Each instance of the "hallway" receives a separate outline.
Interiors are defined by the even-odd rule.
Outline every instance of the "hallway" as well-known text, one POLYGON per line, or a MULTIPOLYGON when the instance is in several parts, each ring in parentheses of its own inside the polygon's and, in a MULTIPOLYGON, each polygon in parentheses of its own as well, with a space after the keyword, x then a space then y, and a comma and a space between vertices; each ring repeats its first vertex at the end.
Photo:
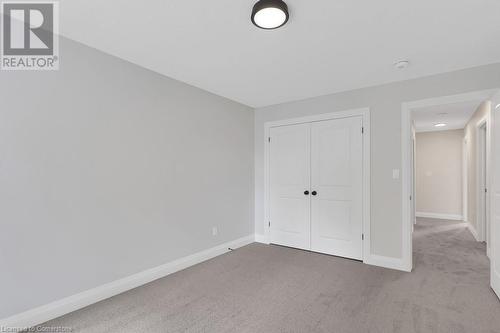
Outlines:
MULTIPOLYGON (((486 255, 486 247, 484 243, 477 242, 467 228, 466 222, 425 218, 418 218, 413 236, 414 260, 414 278, 419 280, 414 297, 419 304, 422 300, 422 307, 414 306, 413 319, 426 314, 427 319, 420 328, 422 332, 434 331, 431 318, 435 315, 441 321, 448 322, 447 328, 452 332, 500 332, 500 303, 489 286, 490 282, 489 260, 486 255)), ((439 328, 438 332, 444 331, 439 328)))

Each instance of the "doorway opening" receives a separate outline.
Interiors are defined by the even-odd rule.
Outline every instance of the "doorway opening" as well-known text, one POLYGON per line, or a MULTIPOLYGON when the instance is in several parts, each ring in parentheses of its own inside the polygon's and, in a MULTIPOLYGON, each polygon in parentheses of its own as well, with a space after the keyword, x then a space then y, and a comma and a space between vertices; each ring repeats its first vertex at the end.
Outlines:
POLYGON ((403 103, 402 125, 403 145, 402 153, 403 163, 403 259, 409 271, 415 268, 413 262, 413 230, 418 228, 419 220, 428 227, 441 226, 443 230, 455 228, 468 228, 478 242, 487 242, 489 236, 488 215, 489 208, 487 190, 489 182, 489 150, 491 98, 497 90, 488 90, 464 94, 403 103), (448 225, 438 225, 439 221, 449 221, 448 225))

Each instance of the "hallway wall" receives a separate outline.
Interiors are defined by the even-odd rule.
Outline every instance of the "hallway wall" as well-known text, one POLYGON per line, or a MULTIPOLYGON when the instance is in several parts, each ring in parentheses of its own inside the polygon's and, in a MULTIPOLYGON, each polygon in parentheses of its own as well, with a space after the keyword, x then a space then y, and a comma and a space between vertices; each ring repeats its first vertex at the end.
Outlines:
POLYGON ((462 219, 463 205, 462 201, 463 197, 462 192, 462 155, 463 151, 462 146, 464 131, 460 129, 454 130, 416 133, 416 199, 417 215, 427 215, 436 214, 436 216, 442 215, 450 219, 462 219))
POLYGON ((465 137, 467 142, 466 147, 466 152, 469 157, 467 163, 468 193, 467 195, 468 199, 467 220, 477 232, 477 214, 476 201, 478 189, 477 188, 478 184, 477 175, 477 160, 478 156, 477 147, 477 135, 476 124, 489 115, 491 105, 490 101, 486 101, 481 103, 465 127, 465 137))

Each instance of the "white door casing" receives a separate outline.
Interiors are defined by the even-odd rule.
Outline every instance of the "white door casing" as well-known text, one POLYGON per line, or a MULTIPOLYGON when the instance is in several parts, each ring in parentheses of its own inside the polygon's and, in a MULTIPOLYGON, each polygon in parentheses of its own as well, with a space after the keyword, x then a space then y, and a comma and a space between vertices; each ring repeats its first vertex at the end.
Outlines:
POLYGON ((488 221, 488 212, 487 214, 488 207, 487 203, 488 199, 487 189, 488 185, 487 174, 487 124, 486 119, 480 123, 482 124, 477 126, 477 159, 476 163, 477 177, 477 216, 476 218, 481 240, 486 242, 487 248, 487 254, 489 257, 489 249, 488 228, 489 230, 488 221))
POLYGON ((491 124, 490 128, 491 146, 492 144, 490 159, 492 166, 490 173, 492 181, 490 196, 491 203, 489 206, 490 210, 490 222, 491 234, 490 238, 491 242, 490 249, 491 279, 491 287, 500 299, 500 91, 492 98, 491 111, 491 124))
POLYGON ((270 133, 270 149, 270 220, 272 224, 270 228, 270 239, 272 243, 304 249, 310 249, 310 197, 303 192, 310 190, 310 124, 306 123, 271 128, 270 133))
POLYGON ((363 163, 362 117, 351 117, 311 123, 311 250, 334 255, 356 259, 363 259, 362 224, 363 176, 362 161, 363 163))
MULTIPOLYGON (((412 148, 411 155, 411 168, 412 168, 411 172, 412 176, 411 189, 411 220, 414 226, 416 223, 416 134, 414 126, 412 126, 412 145, 411 150, 412 148)), ((412 230, 413 232, 413 227, 412 230)))
POLYGON ((464 222, 469 222, 468 213, 468 171, 469 173, 468 164, 468 160, 469 160, 467 147, 468 143, 468 138, 464 137, 463 141, 462 158, 463 156, 462 167, 462 203, 463 207, 462 212, 464 222))

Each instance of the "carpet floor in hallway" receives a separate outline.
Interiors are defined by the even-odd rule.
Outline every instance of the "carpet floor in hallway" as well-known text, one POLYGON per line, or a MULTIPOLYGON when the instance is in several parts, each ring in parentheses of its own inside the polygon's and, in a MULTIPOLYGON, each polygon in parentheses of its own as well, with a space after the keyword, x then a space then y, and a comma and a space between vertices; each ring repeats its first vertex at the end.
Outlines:
POLYGON ((489 287, 489 264, 483 243, 476 242, 464 223, 440 220, 420 219, 414 233, 414 271, 408 273, 366 265, 355 261, 272 245, 252 244, 59 318, 41 326, 70 326, 74 332, 96 333, 101 332, 125 333, 138 332, 311 332, 347 333, 382 332, 420 332, 487 333, 500 332, 500 302, 489 287))

